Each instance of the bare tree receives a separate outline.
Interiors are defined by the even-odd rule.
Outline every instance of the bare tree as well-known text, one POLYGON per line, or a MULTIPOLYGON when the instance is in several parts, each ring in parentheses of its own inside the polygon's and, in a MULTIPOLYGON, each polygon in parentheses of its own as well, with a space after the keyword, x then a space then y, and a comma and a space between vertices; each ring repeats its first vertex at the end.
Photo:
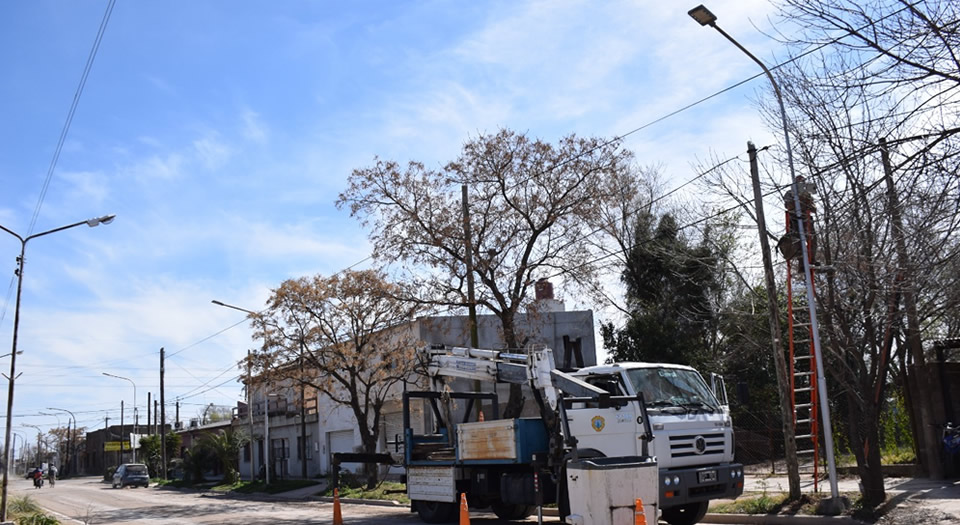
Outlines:
MULTIPOLYGON (((479 136, 465 144, 458 158, 437 170, 412 161, 405 165, 378 159, 372 166, 355 170, 336 204, 347 207, 369 229, 375 257, 384 264, 400 261, 407 266, 393 266, 416 293, 408 298, 424 305, 465 308, 469 303, 466 288, 466 254, 459 187, 469 186, 473 265, 477 284, 476 304, 498 316, 506 346, 515 349, 523 347, 526 335, 520 333, 514 318, 530 301, 527 294, 538 278, 560 274, 573 283, 591 283, 597 274, 596 248, 586 241, 606 204, 621 196, 609 182, 630 171, 631 154, 615 142, 568 136, 553 144, 505 129, 495 134, 479 136)), ((523 402, 520 388, 513 384, 505 412, 508 417, 519 415, 523 402)))
MULTIPOLYGON (((780 70, 801 167, 819 188, 817 223, 820 252, 816 257, 834 269, 819 286, 827 360, 850 445, 857 459, 865 503, 875 506, 885 499, 880 452, 879 421, 894 365, 924 364, 921 330, 938 332, 944 325, 937 315, 946 311, 955 299, 943 290, 957 282, 946 269, 956 266, 957 192, 954 182, 960 145, 956 118, 960 81, 956 25, 960 11, 955 2, 874 0, 869 2, 781 0, 782 23, 795 25, 801 35, 788 42, 796 48, 797 59, 780 70)), ((938 418, 927 400, 916 400, 915 431, 921 443, 920 460, 936 473, 939 447, 927 427, 938 418)), ((933 380, 922 393, 925 398, 939 387, 933 380)), ((767 116, 777 116, 774 104, 766 104, 767 116)))
MULTIPOLYGON (((355 418, 364 453, 376 453, 381 426, 382 410, 386 401, 397 393, 396 386, 413 374, 417 368, 416 351, 419 342, 403 324, 412 313, 409 305, 397 299, 399 288, 385 280, 382 274, 374 270, 348 271, 328 277, 319 276, 287 280, 274 290, 265 311, 251 318, 257 330, 254 337, 263 341, 263 348, 254 355, 255 371, 260 382, 285 382, 313 387, 333 403, 349 408, 355 418)), ((366 469, 370 486, 376 483, 376 468, 366 469)))

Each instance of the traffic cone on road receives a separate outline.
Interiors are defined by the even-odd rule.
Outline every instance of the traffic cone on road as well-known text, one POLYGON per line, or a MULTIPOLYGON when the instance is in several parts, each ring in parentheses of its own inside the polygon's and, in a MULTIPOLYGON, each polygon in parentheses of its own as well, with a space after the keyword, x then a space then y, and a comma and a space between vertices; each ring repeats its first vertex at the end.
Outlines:
POLYGON ((459 525, 470 525, 470 520, 467 501, 466 494, 461 492, 460 512, 459 519, 459 525))
POLYGON ((334 494, 333 522, 333 525, 343 525, 343 519, 342 519, 338 488, 334 488, 333 494, 334 494))
POLYGON ((634 525, 647 525, 642 499, 637 497, 635 505, 635 520, 634 525))

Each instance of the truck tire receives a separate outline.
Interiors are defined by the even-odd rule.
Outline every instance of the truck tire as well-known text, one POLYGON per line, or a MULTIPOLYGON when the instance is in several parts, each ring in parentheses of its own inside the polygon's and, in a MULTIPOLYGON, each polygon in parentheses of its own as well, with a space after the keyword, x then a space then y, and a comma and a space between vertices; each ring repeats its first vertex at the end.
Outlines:
POLYGON ((693 525, 700 522, 704 517, 707 512, 709 501, 701 501, 703 502, 691 503, 665 509, 663 508, 662 519, 672 525, 693 525))
POLYGON ((451 523, 457 518, 458 506, 453 503, 447 503, 431 501, 418 500, 414 500, 414 506, 421 520, 426 523, 436 524, 439 523, 451 523))
POLYGON ((519 504, 511 504, 499 502, 491 504, 491 508, 498 518, 508 521, 515 520, 522 520, 533 514, 536 510, 536 506, 531 506, 519 504))

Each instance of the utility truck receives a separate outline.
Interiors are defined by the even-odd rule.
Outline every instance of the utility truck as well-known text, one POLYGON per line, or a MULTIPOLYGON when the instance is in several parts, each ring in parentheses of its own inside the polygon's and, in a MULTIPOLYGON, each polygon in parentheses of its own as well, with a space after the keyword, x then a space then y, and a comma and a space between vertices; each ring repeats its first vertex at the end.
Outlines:
MULTIPOLYGON (((722 380, 719 376, 710 376, 710 387, 696 370, 688 366, 658 363, 635 363, 625 362, 584 368, 572 372, 572 376, 602 388, 616 396, 642 396, 654 438, 650 451, 656 458, 659 469, 659 502, 663 520, 675 525, 687 525, 699 522, 705 514, 711 499, 734 499, 743 493, 743 465, 734 461, 735 443, 733 428, 722 380)), ((622 425, 599 428, 593 423, 600 416, 604 421, 625 420, 624 414, 641 413, 641 408, 632 402, 628 406, 607 408, 579 405, 568 411, 570 431, 578 437, 580 447, 599 451, 605 455, 621 455, 635 450, 641 426, 622 425)))
POLYGON ((540 349, 521 354, 469 348, 435 347, 424 350, 433 389, 425 391, 406 391, 403 396, 405 481, 412 509, 427 523, 443 523, 455 520, 462 495, 472 507, 489 507, 503 520, 523 520, 545 504, 556 503, 566 523, 581 525, 608 525, 633 524, 637 512, 643 512, 653 524, 657 518, 657 463, 647 451, 652 435, 641 394, 620 396, 556 369, 551 349, 540 349), (569 426, 568 410, 579 419, 590 411, 615 410, 610 420, 598 411, 588 432, 595 433, 629 423, 633 433, 629 437, 633 448, 617 455, 579 448, 579 434, 569 426), (488 392, 462 387, 476 382, 528 384, 539 407, 540 417, 500 419, 496 387, 488 392), (414 402, 424 409, 430 430, 413 428, 411 413, 414 402), (474 403, 483 403, 489 418, 484 421, 474 403), (596 408, 572 410, 578 404, 596 408), (639 408, 635 414, 629 407, 639 408))
POLYGON ((405 474, 411 506, 426 523, 442 523, 455 518, 460 494, 465 494, 472 507, 490 507, 502 520, 524 519, 544 504, 555 503, 565 523, 595 525, 633 523, 636 498, 641 498, 648 523, 656 523, 658 515, 673 525, 695 524, 704 517, 710 498, 735 498, 743 492, 742 466, 733 462, 734 440, 729 412, 695 369, 680 365, 631 363, 597 366, 566 372, 555 369, 552 350, 541 349, 522 354, 470 348, 435 346, 424 350, 432 389, 406 392, 403 397, 405 474), (538 418, 499 419, 497 383, 528 384, 541 414, 538 418), (417 402, 428 414, 431 430, 413 428, 411 408, 417 402), (479 420, 475 403, 483 403, 486 420, 479 420), (477 383, 491 391, 476 391, 477 383))

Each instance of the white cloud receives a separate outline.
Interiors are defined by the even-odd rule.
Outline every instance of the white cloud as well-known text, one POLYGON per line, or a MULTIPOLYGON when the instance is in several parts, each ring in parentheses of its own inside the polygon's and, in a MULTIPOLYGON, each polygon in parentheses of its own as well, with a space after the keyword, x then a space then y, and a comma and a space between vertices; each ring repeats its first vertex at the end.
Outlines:
POLYGON ((149 183, 154 180, 173 180, 181 177, 184 158, 180 153, 169 153, 163 156, 154 155, 125 167, 121 169, 121 176, 131 176, 135 179, 143 183, 149 183))
POLYGON ((194 153, 201 164, 209 170, 215 170, 221 167, 227 163, 233 154, 232 148, 219 139, 218 134, 212 133, 193 141, 194 153))
POLYGON ((67 193, 67 200, 74 202, 82 202, 97 206, 101 204, 106 200, 110 193, 109 186, 106 176, 100 172, 71 172, 68 171, 59 173, 58 177, 68 184, 70 188, 67 193))
POLYGON ((259 114, 249 109, 245 109, 241 114, 242 125, 241 132, 245 138, 253 142, 261 144, 266 143, 268 139, 268 127, 263 123, 259 114))

